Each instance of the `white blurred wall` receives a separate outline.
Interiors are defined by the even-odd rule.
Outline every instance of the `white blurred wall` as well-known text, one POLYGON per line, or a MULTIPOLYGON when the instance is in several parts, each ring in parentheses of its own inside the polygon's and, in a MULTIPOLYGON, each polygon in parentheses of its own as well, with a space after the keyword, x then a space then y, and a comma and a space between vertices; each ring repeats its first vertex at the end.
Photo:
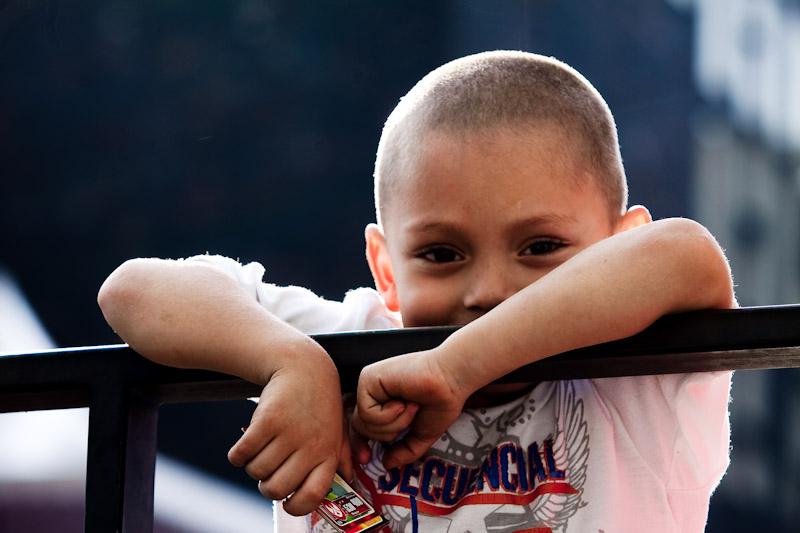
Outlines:
POLYGON ((710 101, 724 102, 729 108, 733 122, 744 131, 758 135, 770 146, 780 150, 796 152, 800 151, 800 42, 800 3, 783 0, 694 0, 696 20, 695 75, 697 86, 703 96, 710 101))

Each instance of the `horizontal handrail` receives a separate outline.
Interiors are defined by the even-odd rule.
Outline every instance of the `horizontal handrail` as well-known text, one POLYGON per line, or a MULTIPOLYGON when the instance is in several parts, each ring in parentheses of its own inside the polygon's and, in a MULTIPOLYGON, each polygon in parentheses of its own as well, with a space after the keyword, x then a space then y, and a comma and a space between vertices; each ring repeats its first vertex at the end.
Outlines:
MULTIPOLYGON (((722 370, 800 367, 800 304, 727 310, 705 310, 666 316, 635 336, 554 356, 523 367, 503 378, 504 382, 606 377, 722 370)), ((88 390, 94 385, 111 382, 153 397, 158 403, 246 398, 260 393, 259 387, 233 377, 209 371, 170 368, 145 360, 125 345, 59 349, 0 357, 0 412, 9 411, 87 406, 89 402, 88 390)), ((429 327, 313 335, 329 353, 339 369, 344 390, 353 391, 362 366, 391 356, 435 347, 455 331, 457 327, 429 327)))
MULTIPOLYGON (((118 531, 143 532, 152 530, 154 473, 158 406, 163 403, 247 398, 259 395, 262 387, 227 375, 208 371, 170 368, 147 361, 125 345, 117 345, 53 350, 0 356, 0 412, 90 406, 87 470, 85 531, 92 533, 118 531)), ((800 367, 800 305, 689 312, 663 317, 644 331, 630 338, 560 354, 520 368, 500 380, 505 382, 608 377, 724 370, 800 367)), ((391 356, 435 347, 455 331, 456 327, 435 327, 314 335, 337 365, 345 392, 354 390, 360 370, 366 365, 391 356)))

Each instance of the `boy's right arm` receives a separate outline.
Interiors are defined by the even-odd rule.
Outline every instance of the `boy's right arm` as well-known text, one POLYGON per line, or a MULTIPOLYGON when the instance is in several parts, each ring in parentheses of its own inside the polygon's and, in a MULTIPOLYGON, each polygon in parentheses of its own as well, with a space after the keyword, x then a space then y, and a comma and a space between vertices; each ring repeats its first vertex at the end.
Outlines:
POLYGON ((269 499, 281 499, 295 492, 283 507, 292 514, 305 514, 314 509, 327 492, 341 456, 343 473, 349 475, 349 451, 343 450, 341 397, 337 370, 327 354, 315 341, 271 314, 242 289, 237 282, 220 269, 208 264, 155 259, 135 259, 125 263, 111 274, 99 291, 98 302, 108 323, 134 350, 153 361, 175 367, 208 369, 235 375, 266 387, 248 429, 228 454, 233 465, 244 466, 250 476, 260 481, 259 490, 269 499))
MULTIPOLYGON (((669 219, 645 224, 604 239, 583 250, 450 336, 438 347, 427 351, 405 354, 374 363, 364 368, 359 379, 358 404, 353 424, 361 435, 379 440, 393 440, 405 426, 382 407, 391 401, 416 402, 420 409, 409 431, 383 455, 386 467, 405 465, 422 456, 458 416, 467 398, 476 391, 515 369, 549 356, 584 347, 616 340, 636 334, 666 314, 706 308, 731 308, 737 306, 730 269, 721 248, 711 234, 698 223, 685 219, 669 219)), ((368 454, 357 444, 359 460, 365 460, 368 454)))

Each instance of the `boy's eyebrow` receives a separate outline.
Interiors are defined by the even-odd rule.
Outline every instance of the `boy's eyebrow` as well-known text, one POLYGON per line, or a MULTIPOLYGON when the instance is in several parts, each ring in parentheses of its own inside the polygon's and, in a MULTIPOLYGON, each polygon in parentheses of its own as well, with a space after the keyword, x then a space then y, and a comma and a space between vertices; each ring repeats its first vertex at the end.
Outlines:
MULTIPOLYGON (((509 226, 509 231, 512 232, 526 228, 544 225, 563 224, 572 223, 577 220, 574 216, 565 214, 553 213, 545 213, 523 218, 513 222, 509 226)), ((459 229, 461 225, 457 222, 431 220, 433 221, 420 220, 422 221, 413 221, 406 225, 405 230, 414 233, 421 233, 439 231, 450 231, 459 229)))
POLYGON ((552 213, 547 213, 524 218, 514 222, 510 226, 511 231, 519 230, 528 227, 533 227, 543 225, 559 225, 577 222, 577 220, 574 216, 566 214, 552 213))

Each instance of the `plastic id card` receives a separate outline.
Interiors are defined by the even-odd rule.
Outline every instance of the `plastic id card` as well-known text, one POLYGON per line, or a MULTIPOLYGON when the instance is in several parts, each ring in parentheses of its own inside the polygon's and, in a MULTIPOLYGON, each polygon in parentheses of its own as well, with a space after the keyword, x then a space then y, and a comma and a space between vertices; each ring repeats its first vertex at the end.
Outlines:
POLYGON ((386 520, 374 510, 372 506, 336 473, 331 489, 317 509, 317 513, 333 526, 336 531, 342 533, 352 533, 374 531, 387 524, 386 520))

